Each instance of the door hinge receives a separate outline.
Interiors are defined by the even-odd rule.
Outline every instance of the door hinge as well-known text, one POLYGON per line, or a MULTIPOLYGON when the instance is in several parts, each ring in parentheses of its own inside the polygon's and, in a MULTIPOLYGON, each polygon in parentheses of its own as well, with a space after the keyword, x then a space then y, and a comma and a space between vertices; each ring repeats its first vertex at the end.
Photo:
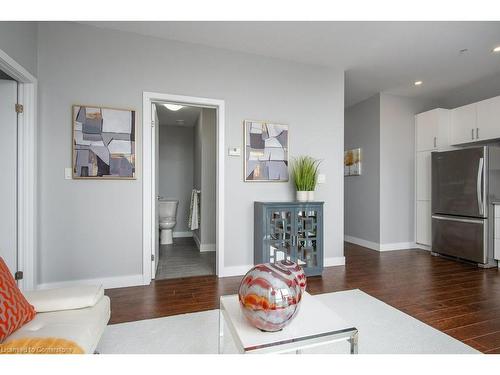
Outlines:
POLYGON ((22 280, 23 278, 23 272, 21 271, 17 271, 15 274, 15 280, 22 280))
POLYGON ((153 127, 155 127, 155 123, 153 120, 151 123, 152 128, 153 127))
POLYGON ((22 104, 17 104, 16 103, 15 108, 16 113, 23 113, 24 109, 22 104))
POLYGON ((155 256, 153 253, 151 256, 151 261, 154 261, 155 260, 155 256))

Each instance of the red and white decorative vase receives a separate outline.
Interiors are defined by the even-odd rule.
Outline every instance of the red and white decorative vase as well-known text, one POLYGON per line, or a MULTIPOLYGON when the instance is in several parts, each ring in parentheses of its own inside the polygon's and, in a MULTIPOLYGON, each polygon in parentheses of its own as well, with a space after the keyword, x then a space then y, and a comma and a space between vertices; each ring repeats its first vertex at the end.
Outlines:
POLYGON ((301 267, 295 263, 288 261, 282 261, 277 263, 271 263, 261 264, 254 267, 243 277, 239 289, 239 296, 240 306, 244 315, 249 323, 263 331, 272 332, 278 331, 291 322, 298 312, 303 293, 306 284, 305 275, 301 267))

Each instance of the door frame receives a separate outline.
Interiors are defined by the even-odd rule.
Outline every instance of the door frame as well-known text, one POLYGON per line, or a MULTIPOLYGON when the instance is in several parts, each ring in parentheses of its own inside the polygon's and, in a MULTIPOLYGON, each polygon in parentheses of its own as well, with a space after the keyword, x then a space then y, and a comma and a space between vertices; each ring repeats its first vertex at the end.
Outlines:
POLYGON ((224 149, 225 121, 225 100, 151 92, 143 92, 143 127, 142 132, 143 200, 143 284, 149 284, 152 279, 151 256, 154 252, 154 244, 155 218, 154 206, 155 202, 154 189, 156 176, 153 170, 154 147, 153 143, 155 130, 152 115, 152 103, 157 102, 169 102, 187 105, 211 108, 215 108, 217 113, 216 138, 216 230, 216 274, 221 278, 224 274, 224 149))
POLYGON ((36 263, 37 246, 36 241, 37 225, 36 221, 37 213, 37 199, 36 195, 37 185, 36 168, 37 170, 36 155, 37 150, 36 143, 37 131, 36 126, 37 118, 36 114, 37 106, 37 79, 0 48, 0 69, 16 80, 18 84, 18 103, 23 105, 23 113, 18 114, 18 160, 17 199, 18 215, 17 222, 18 264, 19 271, 23 271, 23 278, 19 283, 20 288, 24 290, 34 290, 37 284, 36 263))

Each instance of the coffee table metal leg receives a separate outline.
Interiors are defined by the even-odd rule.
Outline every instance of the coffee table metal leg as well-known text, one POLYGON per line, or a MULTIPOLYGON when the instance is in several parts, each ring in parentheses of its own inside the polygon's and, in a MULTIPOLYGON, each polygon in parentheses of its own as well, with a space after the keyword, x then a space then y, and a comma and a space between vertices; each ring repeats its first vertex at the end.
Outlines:
POLYGON ((355 331, 352 335, 349 340, 350 344, 350 354, 358 354, 358 331, 355 331))

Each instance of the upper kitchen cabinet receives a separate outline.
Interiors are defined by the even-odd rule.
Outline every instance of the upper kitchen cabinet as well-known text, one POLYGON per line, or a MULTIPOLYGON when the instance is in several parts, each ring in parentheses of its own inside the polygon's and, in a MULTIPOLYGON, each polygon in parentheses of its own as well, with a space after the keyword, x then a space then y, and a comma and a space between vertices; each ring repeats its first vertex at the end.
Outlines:
POLYGON ((416 152, 437 150, 449 145, 450 131, 450 115, 449 110, 438 108, 422 113, 416 115, 416 152))
POLYGON ((470 143, 476 141, 477 123, 477 103, 471 104, 456 108, 451 110, 452 114, 451 145, 470 143))
POLYGON ((478 141, 500 138, 500 96, 477 102, 477 132, 476 136, 478 141))

